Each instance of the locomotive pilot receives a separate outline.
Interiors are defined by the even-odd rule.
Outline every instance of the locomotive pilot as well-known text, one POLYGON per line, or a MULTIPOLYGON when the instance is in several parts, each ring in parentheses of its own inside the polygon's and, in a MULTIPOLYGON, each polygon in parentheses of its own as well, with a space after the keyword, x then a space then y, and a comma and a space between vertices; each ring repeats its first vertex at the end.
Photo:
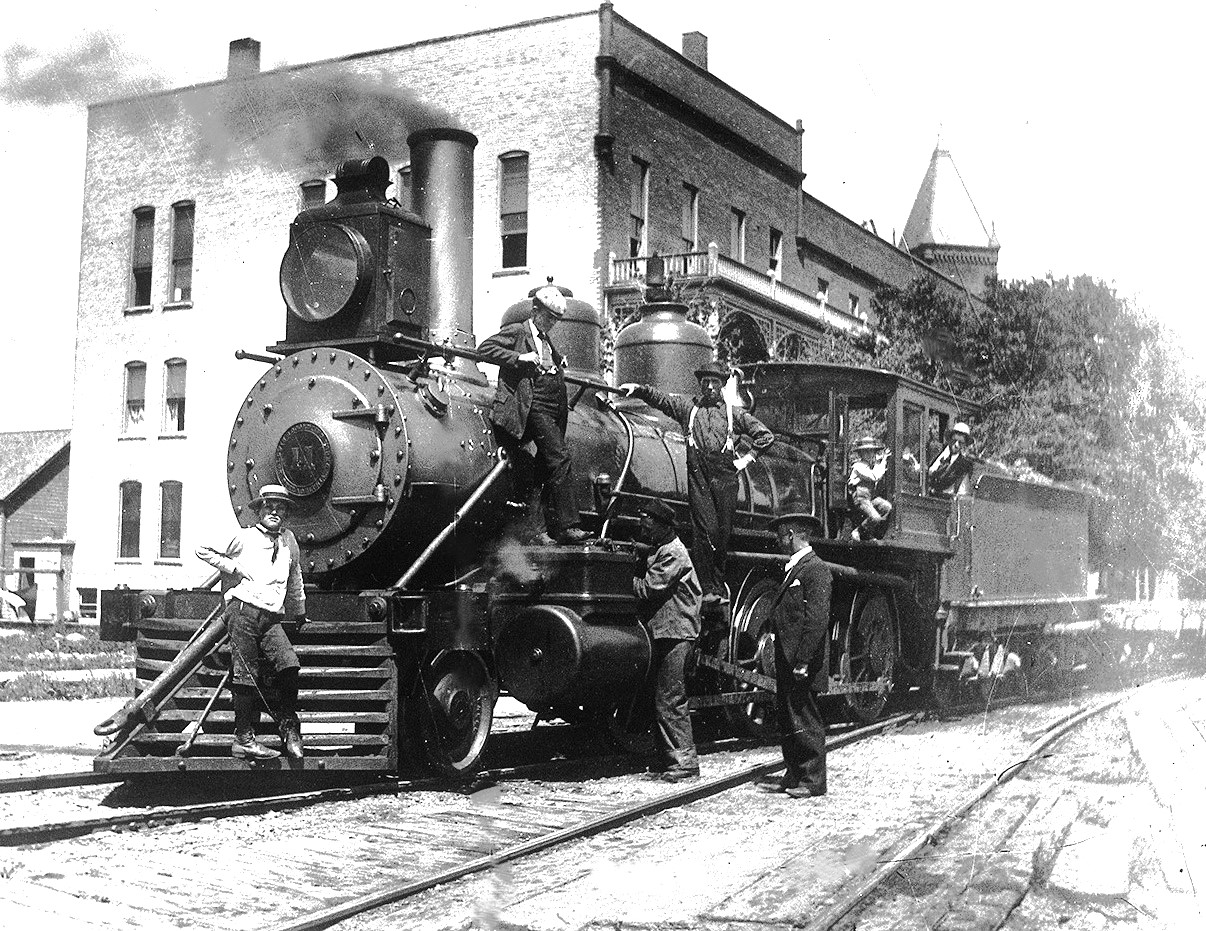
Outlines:
POLYGON ((777 720, 786 770, 783 777, 758 780, 763 787, 798 799, 823 795, 827 792, 826 755, 824 729, 813 692, 814 680, 823 673, 826 634, 829 622, 832 581, 830 570, 811 548, 809 537, 821 533, 819 520, 807 513, 784 513, 769 524, 782 551, 788 555, 785 572, 769 609, 775 638, 775 667, 777 720))
POLYGON ((855 442, 851 449, 855 457, 847 484, 847 493, 851 508, 857 518, 862 518, 851 534, 854 540, 874 540, 882 537, 893 505, 879 494, 879 485, 887 470, 889 452, 872 436, 864 436, 855 442))
POLYGON ((229 635, 232 667, 231 686, 235 717, 233 756, 251 760, 274 759, 281 754, 255 739, 261 711, 265 706, 277 721, 286 756, 298 761, 304 757, 297 710, 299 660, 281 623, 288 620, 299 629, 305 622, 305 600, 298 545, 293 533, 284 527, 294 501, 282 485, 267 484, 249 504, 259 515, 256 525, 240 529, 223 551, 204 546, 196 550, 197 557, 221 572, 221 585, 226 603, 224 617, 229 635))
POLYGON ((696 778, 700 771, 689 712, 685 678, 685 668, 692 646, 700 634, 701 587, 686 547, 677 536, 674 510, 662 500, 652 499, 641 504, 638 510, 642 535, 652 548, 646 560, 644 573, 633 580, 634 592, 646 612, 654 646, 656 737, 666 767, 659 777, 666 781, 675 782, 696 778))
POLYGON ((569 414, 563 371, 567 360, 557 352, 549 333, 566 311, 566 299, 559 289, 551 284, 536 291, 529 319, 505 325, 500 332, 484 340, 477 348, 484 360, 500 366, 491 419, 500 442, 512 455, 527 442, 535 442, 537 474, 542 486, 546 531, 537 542, 579 544, 590 538, 580 527, 580 515, 572 483, 572 462, 564 439, 569 414))
POLYGON ((693 401, 664 393, 652 386, 628 383, 619 386, 626 396, 636 397, 678 421, 687 439, 688 496, 693 524, 691 555, 704 590, 705 604, 726 603, 725 579, 728 544, 737 503, 738 473, 774 442, 774 434, 752 415, 733 406, 721 393, 728 374, 718 362, 709 362, 695 372, 700 385, 700 394, 693 401))

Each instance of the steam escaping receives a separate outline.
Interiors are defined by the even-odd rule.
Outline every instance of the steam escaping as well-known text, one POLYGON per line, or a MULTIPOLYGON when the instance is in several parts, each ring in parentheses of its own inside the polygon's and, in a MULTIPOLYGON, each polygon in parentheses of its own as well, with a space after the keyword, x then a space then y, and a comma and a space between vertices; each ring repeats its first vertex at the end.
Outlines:
POLYGON ((526 549, 513 537, 504 537, 491 559, 492 578, 497 583, 522 587, 529 585, 540 578, 540 572, 530 558, 526 549))
POLYGON ((166 87, 166 79, 154 71, 149 64, 125 51, 117 40, 105 32, 92 31, 83 35, 74 46, 63 52, 44 52, 22 43, 11 44, 3 53, 4 76, 0 86, 0 98, 10 103, 41 106, 74 105, 81 106, 101 100, 149 93, 166 87))
POLYGON ((305 163, 328 170, 344 159, 378 154, 390 159, 406 151, 406 139, 411 132, 436 126, 456 128, 460 123, 444 110, 421 101, 413 91, 398 84, 392 75, 381 73, 370 75, 324 68, 320 70, 271 73, 203 89, 185 98, 185 104, 200 128, 199 155, 219 164, 254 153, 257 159, 276 164, 305 163))

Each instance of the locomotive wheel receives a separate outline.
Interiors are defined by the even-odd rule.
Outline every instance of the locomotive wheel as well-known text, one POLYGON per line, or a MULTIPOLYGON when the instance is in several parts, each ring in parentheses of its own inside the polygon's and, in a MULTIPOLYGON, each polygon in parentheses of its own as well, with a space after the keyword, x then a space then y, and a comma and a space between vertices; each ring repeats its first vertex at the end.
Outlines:
MULTIPOLYGON (((775 648, 770 615, 770 610, 778 584, 767 579, 754 584, 743 599, 734 618, 736 632, 734 656, 728 657, 729 640, 723 640, 717 645, 720 659, 727 659, 749 670, 775 677, 775 648)), ((778 735, 775 701, 763 701, 740 705, 723 705, 727 722, 734 732, 743 737, 763 739, 778 735)), ((721 674, 719 678, 723 692, 754 691, 754 686, 733 680, 721 674)))
POLYGON ((857 592, 852 604, 850 619, 845 628, 843 666, 851 684, 870 683, 883 678, 885 687, 876 691, 851 692, 846 694, 846 703, 851 716, 859 722, 871 723, 882 717, 892 685, 897 656, 897 649, 892 607, 888 597, 883 591, 875 589, 862 589, 857 592))
POLYGON ((430 766, 447 775, 459 777, 470 776, 480 768, 490 731, 494 706, 498 692, 496 684, 476 657, 466 653, 450 653, 421 675, 412 694, 405 703, 406 731, 413 750, 430 766))

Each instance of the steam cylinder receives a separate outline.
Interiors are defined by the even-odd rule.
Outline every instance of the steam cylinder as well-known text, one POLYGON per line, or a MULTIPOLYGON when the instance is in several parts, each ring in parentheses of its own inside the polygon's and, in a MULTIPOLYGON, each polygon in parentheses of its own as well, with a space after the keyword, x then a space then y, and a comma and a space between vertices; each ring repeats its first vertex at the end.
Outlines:
POLYGON ((643 305, 639 320, 625 327, 618 335, 615 347, 615 375, 617 384, 632 382, 651 385, 665 392, 690 396, 698 391, 698 383, 693 372, 713 359, 712 342, 703 326, 688 321, 686 304, 662 302, 643 305))

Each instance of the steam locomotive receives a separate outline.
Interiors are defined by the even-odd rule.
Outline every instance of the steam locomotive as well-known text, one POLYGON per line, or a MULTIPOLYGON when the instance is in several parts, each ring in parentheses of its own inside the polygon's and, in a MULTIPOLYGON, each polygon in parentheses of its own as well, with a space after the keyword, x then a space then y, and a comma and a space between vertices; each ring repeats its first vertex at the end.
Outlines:
MULTIPOLYGON (((514 535, 509 501, 516 464, 501 450, 490 424, 492 392, 473 351, 471 246, 474 136, 458 129, 432 129, 411 135, 413 210, 387 198, 389 166, 381 157, 345 162, 336 175, 337 197, 296 216, 279 276, 287 313, 284 340, 252 358, 268 363, 235 416, 226 456, 226 480, 235 516, 250 523, 250 501, 264 483, 284 484, 298 500, 290 523, 301 547, 310 623, 293 639, 302 662, 300 704, 307 756, 252 764, 230 756, 232 722, 220 598, 213 590, 105 591, 101 599, 103 637, 137 640, 137 696, 96 731, 109 739, 94 768, 117 773, 259 769, 398 771, 421 762, 458 775, 481 766, 500 689, 548 719, 600 723, 622 739, 640 734, 652 645, 632 593, 636 504, 652 497, 673 503, 687 534, 685 440, 678 425, 634 399, 617 399, 599 375, 600 321, 590 305, 572 299, 558 330, 570 381, 569 442, 584 526, 601 537, 598 545, 531 547, 514 535)), ((906 450, 924 460, 929 440, 967 412, 956 397, 896 374, 832 365, 764 362, 744 368, 740 396, 777 435, 776 443, 742 474, 729 562, 731 607, 707 614, 690 675, 691 707, 722 726, 757 735, 773 726, 773 652, 767 610, 783 565, 766 524, 780 506, 814 513, 823 531, 813 543, 836 577, 823 691, 860 721, 880 716, 893 690, 928 689, 943 695, 1074 675, 1085 659, 1060 643, 1096 622, 1096 598, 1088 589, 1089 496, 1070 488, 1029 486, 980 464, 962 493, 943 498, 901 465, 906 450), (851 540, 844 491, 853 437, 877 430, 894 456, 887 480, 895 504, 887 537, 873 544, 851 540)), ((651 275, 641 318, 620 332, 615 349, 616 378, 689 395, 695 368, 714 357, 711 341, 651 275)), ((531 301, 514 305, 505 319, 521 319, 531 301)))

